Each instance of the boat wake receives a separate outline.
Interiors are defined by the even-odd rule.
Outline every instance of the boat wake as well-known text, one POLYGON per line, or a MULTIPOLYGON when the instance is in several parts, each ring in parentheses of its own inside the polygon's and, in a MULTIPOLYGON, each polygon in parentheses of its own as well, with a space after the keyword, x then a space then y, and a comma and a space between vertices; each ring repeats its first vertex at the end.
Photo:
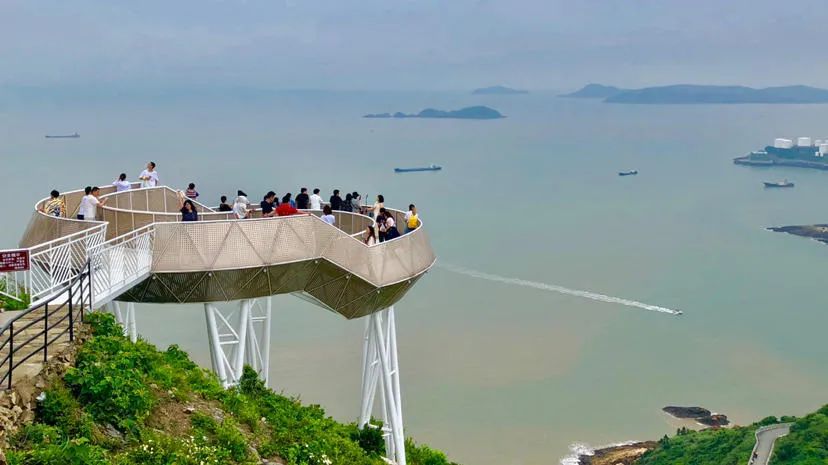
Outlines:
POLYGON ((515 278, 511 278, 487 273, 449 264, 438 264, 437 266, 442 269, 459 274, 489 281, 537 289, 562 294, 574 296, 602 302, 611 303, 662 313, 674 315, 682 315, 682 311, 622 298, 605 295, 587 291, 572 289, 556 285, 515 278))

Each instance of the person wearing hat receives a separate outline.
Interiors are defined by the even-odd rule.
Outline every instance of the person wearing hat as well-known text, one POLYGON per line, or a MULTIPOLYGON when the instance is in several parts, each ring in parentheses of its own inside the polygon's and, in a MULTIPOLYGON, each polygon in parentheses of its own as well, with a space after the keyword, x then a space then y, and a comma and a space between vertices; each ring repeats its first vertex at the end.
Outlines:
POLYGON ((233 211, 238 219, 244 219, 248 217, 249 213, 249 201, 246 194, 242 190, 238 190, 236 199, 235 199, 233 207, 233 211))

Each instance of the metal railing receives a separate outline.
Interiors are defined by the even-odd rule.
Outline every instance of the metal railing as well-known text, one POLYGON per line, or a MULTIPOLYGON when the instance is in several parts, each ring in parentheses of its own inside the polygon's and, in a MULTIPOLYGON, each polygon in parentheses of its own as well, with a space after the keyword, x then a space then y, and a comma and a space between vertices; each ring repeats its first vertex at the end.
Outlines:
POLYGON ((0 389, 11 389, 15 372, 25 363, 36 356, 41 363, 48 361, 51 346, 62 340, 69 342, 75 341, 76 325, 83 321, 84 310, 92 307, 91 263, 87 261, 79 273, 70 280, 60 292, 56 292, 47 299, 19 313, 0 327, 0 389))

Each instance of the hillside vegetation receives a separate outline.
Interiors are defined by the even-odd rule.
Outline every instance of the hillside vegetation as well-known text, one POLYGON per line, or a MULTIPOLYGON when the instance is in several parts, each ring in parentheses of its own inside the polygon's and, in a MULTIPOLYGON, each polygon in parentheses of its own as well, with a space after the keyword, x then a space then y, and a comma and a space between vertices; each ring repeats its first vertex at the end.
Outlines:
MULTIPOLYGON (((254 464, 283 463, 293 465, 383 465, 384 442, 378 429, 358 430, 354 424, 342 424, 327 416, 321 407, 314 405, 304 406, 297 399, 278 395, 264 385, 248 367, 238 388, 224 390, 212 373, 200 368, 176 345, 161 352, 145 341, 130 343, 110 314, 95 313, 86 317, 93 333, 78 350, 75 364, 64 376, 51 379, 39 400, 34 421, 16 434, 6 455, 10 465, 128 465, 139 464, 162 465, 254 464)), ((411 465, 450 465, 444 454, 408 440, 405 445, 411 465)))
POLYGON ((825 465, 828 461, 828 404, 816 412, 799 419, 792 425, 790 434, 777 440, 774 455, 771 461, 772 465, 825 465))

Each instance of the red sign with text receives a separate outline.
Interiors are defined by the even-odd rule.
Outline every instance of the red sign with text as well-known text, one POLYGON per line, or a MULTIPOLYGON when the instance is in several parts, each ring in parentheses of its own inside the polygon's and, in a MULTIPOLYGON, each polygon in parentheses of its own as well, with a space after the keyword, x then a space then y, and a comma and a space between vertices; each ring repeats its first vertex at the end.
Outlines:
POLYGON ((29 270, 30 264, 29 255, 29 251, 23 248, 22 250, 0 251, 0 272, 24 271, 29 270))

